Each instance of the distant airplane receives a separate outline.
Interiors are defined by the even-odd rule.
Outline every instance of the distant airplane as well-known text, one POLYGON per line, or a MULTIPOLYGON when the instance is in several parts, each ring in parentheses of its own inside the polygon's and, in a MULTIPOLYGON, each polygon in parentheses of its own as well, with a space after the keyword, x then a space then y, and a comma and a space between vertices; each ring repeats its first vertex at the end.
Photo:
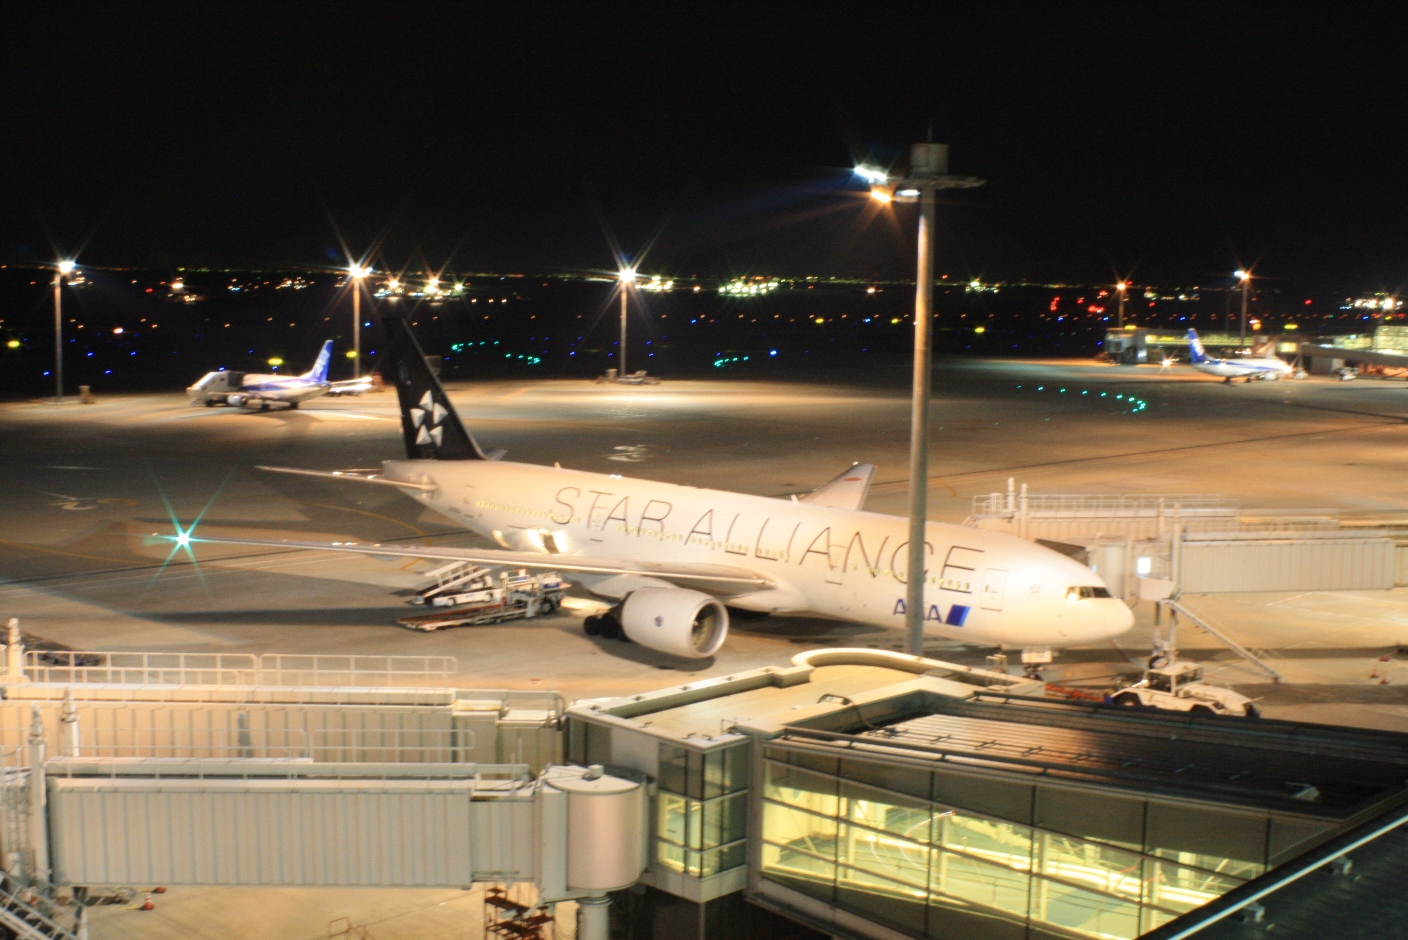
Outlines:
POLYGON ((299 376, 286 376, 223 370, 209 373, 187 390, 191 405, 228 405, 238 407, 254 403, 267 410, 273 403, 281 403, 295 409, 304 401, 324 395, 360 394, 372 387, 368 378, 328 382, 328 376, 333 340, 326 340, 311 371, 299 376))
MULTIPOLYGON (((502 451, 485 454, 464 427, 405 320, 384 315, 388 339, 382 373, 397 383, 407 460, 384 460, 381 474, 264 467, 260 469, 397 488, 434 510, 496 542, 502 549, 400 546, 263 539, 194 538, 199 541, 395 556, 566 572, 597 595, 620 603, 584 624, 591 635, 628 639, 655 650, 694 659, 712 656, 726 639, 730 608, 759 613, 808 614, 896 629, 905 626, 907 519, 862 510, 876 467, 858 463, 815 492, 792 499, 740 494, 561 468, 502 461, 502 451)), ((1090 568, 1064 555, 1014 536, 963 526, 930 522, 926 540, 932 562, 925 577, 925 630, 932 637, 1020 650, 1031 669, 1051 660, 1051 649, 1105 641, 1132 628, 1133 614, 1090 568)))
POLYGON ((1189 329, 1187 333, 1190 349, 1190 363, 1197 371, 1223 378, 1224 382, 1230 383, 1233 378, 1243 377, 1248 383, 1254 378, 1273 379, 1292 374, 1293 370, 1290 364, 1277 357, 1220 359, 1207 356, 1201 341, 1195 329, 1189 329))

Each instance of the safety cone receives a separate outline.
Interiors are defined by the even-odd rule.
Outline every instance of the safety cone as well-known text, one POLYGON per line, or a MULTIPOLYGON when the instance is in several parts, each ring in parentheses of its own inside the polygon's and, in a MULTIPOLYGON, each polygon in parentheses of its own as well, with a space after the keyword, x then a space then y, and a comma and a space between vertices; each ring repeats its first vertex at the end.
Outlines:
POLYGON ((165 893, 167 889, 163 886, 157 886, 152 889, 152 893, 159 894, 165 893))
POLYGON ((152 900, 151 892, 146 892, 144 903, 140 906, 139 910, 146 911, 153 911, 155 906, 152 900))

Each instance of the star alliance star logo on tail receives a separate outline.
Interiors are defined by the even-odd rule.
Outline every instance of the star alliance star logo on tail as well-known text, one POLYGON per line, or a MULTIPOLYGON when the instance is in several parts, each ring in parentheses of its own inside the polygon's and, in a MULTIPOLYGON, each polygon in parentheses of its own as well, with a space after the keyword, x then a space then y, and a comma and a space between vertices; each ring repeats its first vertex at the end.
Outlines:
POLYGON ((419 401, 418 406, 408 409, 413 425, 418 429, 415 444, 433 443, 438 449, 441 445, 443 436, 442 424, 448 413, 447 409, 433 399, 432 391, 427 390, 419 401))

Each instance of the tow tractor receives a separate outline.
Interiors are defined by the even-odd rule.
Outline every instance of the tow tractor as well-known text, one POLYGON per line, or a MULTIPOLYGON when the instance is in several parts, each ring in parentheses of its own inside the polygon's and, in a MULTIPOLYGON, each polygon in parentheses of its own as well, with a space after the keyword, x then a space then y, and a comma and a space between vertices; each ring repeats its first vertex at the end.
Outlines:
POLYGON ((444 609, 435 613, 400 618, 396 623, 405 628, 425 632, 456 626, 488 624, 549 615, 558 609, 569 586, 557 572, 532 574, 526 569, 508 570, 487 568, 464 562, 454 562, 427 573, 436 580, 434 584, 417 593, 411 603, 444 609))
POLYGON ((1140 680, 1112 695, 1111 700, 1114 704, 1131 708, 1149 707, 1191 713, 1259 717, 1260 711, 1254 701, 1232 690, 1205 683, 1202 665, 1177 658, 1177 650, 1157 640, 1154 655, 1140 680))

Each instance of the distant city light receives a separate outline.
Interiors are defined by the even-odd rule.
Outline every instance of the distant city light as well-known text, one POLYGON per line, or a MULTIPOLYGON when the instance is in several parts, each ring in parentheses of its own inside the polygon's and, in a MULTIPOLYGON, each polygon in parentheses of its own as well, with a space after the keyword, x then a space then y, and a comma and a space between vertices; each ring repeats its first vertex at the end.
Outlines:
POLYGON ((114 328, 112 332, 119 335, 124 333, 124 328, 119 326, 114 328))
POLYGON ((985 326, 978 326, 973 329, 976 334, 981 334, 985 333, 985 326))
POLYGON ((720 293, 729 296, 757 296, 767 294, 780 286, 780 281, 764 278, 738 278, 726 284, 720 288, 720 293))
POLYGON ((19 348, 21 344, 18 339, 12 339, 7 342, 8 348, 14 349, 19 348))
POLYGON ((355 350, 348 350, 345 354, 346 358, 353 359, 357 357, 357 354, 355 350))

